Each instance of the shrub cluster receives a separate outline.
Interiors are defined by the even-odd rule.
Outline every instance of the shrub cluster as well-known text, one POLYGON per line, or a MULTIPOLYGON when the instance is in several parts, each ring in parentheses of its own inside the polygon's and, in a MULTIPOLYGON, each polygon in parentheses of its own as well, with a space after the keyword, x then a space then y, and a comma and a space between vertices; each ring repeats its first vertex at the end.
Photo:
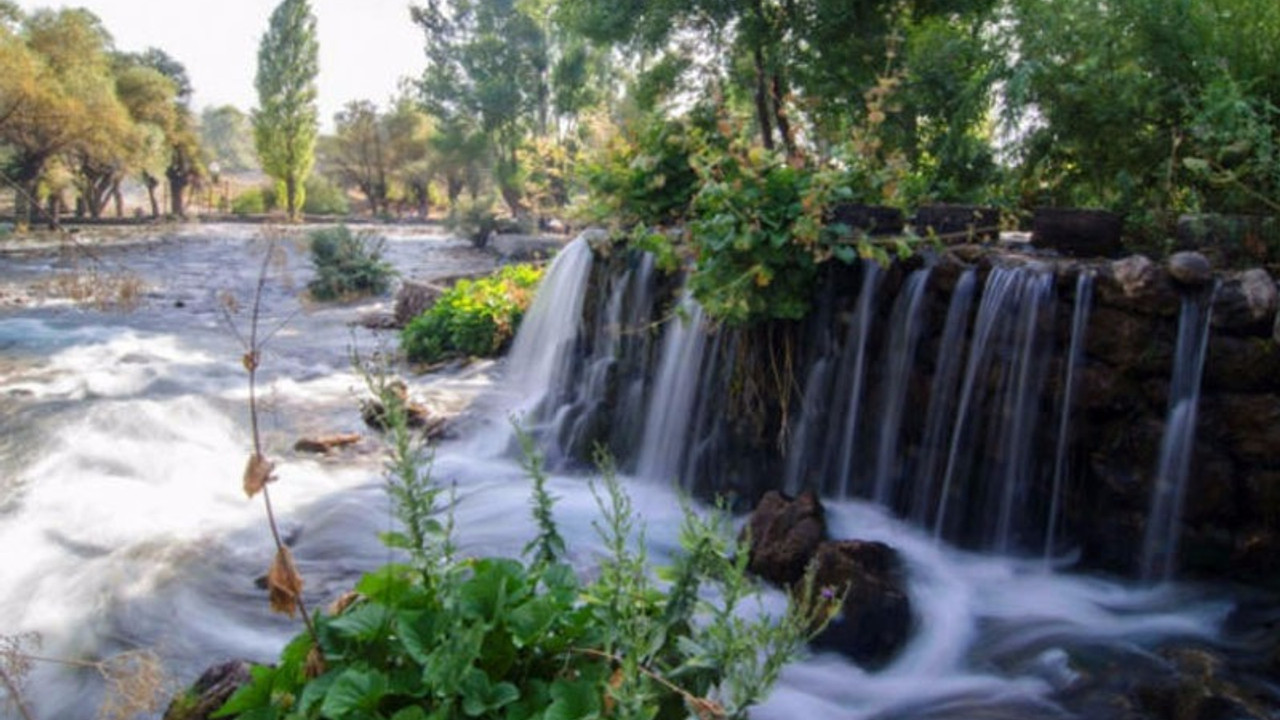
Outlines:
POLYGON ((317 276, 307 285, 313 299, 324 301, 370 295, 380 295, 388 291, 394 270, 390 263, 382 259, 385 240, 366 233, 353 233, 347 226, 339 226, 314 231, 309 234, 311 259, 317 276))
POLYGON ((409 323, 402 332, 402 348, 410 360, 421 362, 436 362, 452 354, 479 356, 493 356, 505 349, 511 341, 542 277, 544 271, 535 265, 519 264, 504 267, 491 276, 475 280, 461 280, 442 295, 433 306, 409 323))

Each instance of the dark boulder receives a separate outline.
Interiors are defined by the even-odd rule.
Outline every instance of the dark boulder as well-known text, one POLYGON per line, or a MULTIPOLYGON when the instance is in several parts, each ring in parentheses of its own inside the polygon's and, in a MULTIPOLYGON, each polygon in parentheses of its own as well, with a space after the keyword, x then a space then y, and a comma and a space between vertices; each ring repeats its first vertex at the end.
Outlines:
POLYGON ((824 509, 813 492, 805 492, 793 500, 776 491, 770 491, 763 496, 747 525, 750 541, 749 571, 772 583, 782 586, 793 586, 801 580, 812 556, 826 536, 824 509))
POLYGON ((164 720, 205 720, 224 705, 231 695, 251 680, 250 669, 252 664, 243 660, 234 660, 210 667, 201 675, 191 687, 173 699, 163 716, 164 720))
POLYGON ((829 590, 846 593, 843 605, 838 615, 814 641, 816 647, 841 652, 866 668, 881 668, 894 658, 909 639, 912 623, 911 605, 906 589, 904 568, 896 550, 882 543, 861 541, 829 541, 821 544, 814 555, 814 585, 817 592, 829 590))

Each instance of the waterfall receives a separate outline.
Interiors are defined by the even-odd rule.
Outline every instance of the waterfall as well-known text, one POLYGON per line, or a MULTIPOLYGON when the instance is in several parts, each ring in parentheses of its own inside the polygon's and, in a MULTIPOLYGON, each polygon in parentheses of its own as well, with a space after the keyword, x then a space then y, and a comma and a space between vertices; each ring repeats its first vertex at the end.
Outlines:
POLYGON ((591 249, 585 233, 568 244, 559 252, 549 267, 534 301, 523 319, 509 355, 507 386, 519 399, 518 412, 527 413, 535 422, 558 409, 557 401, 568 385, 573 349, 579 335, 583 314, 583 305, 593 260, 591 249))
POLYGON ((933 377, 924 433, 919 450, 919 460, 913 476, 914 495, 910 511, 912 519, 923 526, 932 522, 938 504, 936 498, 937 479, 942 469, 940 465, 945 449, 958 384, 962 368, 963 354, 957 350, 962 347, 976 288, 976 272, 970 268, 964 272, 957 282, 950 301, 938 352, 938 360, 933 377))
POLYGON ((1169 580, 1175 568, 1177 547, 1186 488, 1194 446, 1201 383, 1210 333, 1212 308, 1217 289, 1216 283, 1211 289, 1183 298, 1180 314, 1172 377, 1169 388, 1169 407, 1143 545, 1140 570, 1145 581, 1169 580))
POLYGON ((1064 364, 1065 368, 1052 484, 1044 552, 1046 563, 1053 557, 1056 548, 1058 527, 1065 482, 1068 471, 1068 462, 1071 421, 1076 392, 1078 370, 1082 359, 1084 344, 1093 298, 1094 274, 1084 270, 1077 279, 1072 318, 1070 347, 1064 364))
POLYGON ((835 497, 847 497, 852 495, 854 466, 857 455, 858 434, 859 426, 863 421, 861 410, 867 379, 867 363, 869 352, 869 338, 874 324, 877 296, 883 274, 878 262, 865 261, 863 265, 863 277, 854 317, 845 347, 845 362, 851 364, 842 370, 841 375, 851 381, 843 427, 835 427, 839 432, 832 446, 840 449, 837 471, 833 478, 835 497))
POLYGON ((649 398, 649 405, 637 462, 637 474, 643 478, 668 482, 679 480, 689 440, 689 430, 696 405, 707 338, 702 307, 689 294, 680 301, 677 316, 668 323, 663 342, 654 386, 649 398))
POLYGON ((1039 331, 1052 300, 1053 275, 1033 267, 997 267, 990 272, 974 326, 934 522, 935 537, 955 537, 965 532, 964 522, 974 520, 966 510, 974 509, 979 517, 995 517, 995 525, 984 525, 976 530, 983 544, 1007 548, 1012 540, 1016 512, 1020 507, 1029 477, 1035 424, 1034 413, 1043 373, 1047 333, 1039 331), (985 458, 975 457, 975 451, 995 452, 995 467, 974 474, 974 466, 985 458), (989 416, 985 413, 987 396, 993 396, 992 407, 999 411, 989 416), (988 387, 993 372, 999 378, 995 388, 988 387), (982 443, 984 430, 992 446, 982 443), (972 477, 977 487, 967 487, 972 477))
POLYGON ((914 271, 906 282, 890 314, 890 334, 883 364, 887 366, 887 376, 882 397, 872 499, 881 505, 892 507, 896 500, 895 487, 902 473, 900 443, 906 399, 910 378, 916 367, 916 354, 923 325, 921 312, 925 290, 930 273, 928 268, 914 271))

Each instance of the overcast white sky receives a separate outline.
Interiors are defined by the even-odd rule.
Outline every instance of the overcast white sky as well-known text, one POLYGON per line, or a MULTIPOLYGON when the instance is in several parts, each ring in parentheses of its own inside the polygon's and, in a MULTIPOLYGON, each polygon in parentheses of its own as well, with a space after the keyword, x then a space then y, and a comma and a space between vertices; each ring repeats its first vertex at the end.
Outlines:
MULTIPOLYGON (((100 17, 122 51, 140 51, 152 46, 160 48, 184 64, 195 88, 193 107, 198 111, 207 106, 232 104, 247 112, 258 102, 253 85, 259 40, 266 30, 268 18, 279 0, 18 0, 25 11, 38 8, 85 7, 100 17)), ((419 75, 425 66, 423 33, 409 20, 409 0, 311 0, 313 11, 317 17, 320 49, 319 102, 322 125, 331 129, 333 114, 350 100, 369 99, 384 107, 396 90, 400 77, 419 75)))

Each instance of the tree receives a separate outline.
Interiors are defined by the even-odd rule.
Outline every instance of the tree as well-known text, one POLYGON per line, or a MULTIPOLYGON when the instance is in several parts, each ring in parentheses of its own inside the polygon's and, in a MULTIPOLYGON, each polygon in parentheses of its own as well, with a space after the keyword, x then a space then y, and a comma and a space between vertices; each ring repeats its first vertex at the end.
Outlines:
POLYGON ((546 132, 548 109, 551 97, 548 82, 550 60, 547 34, 540 22, 525 11, 525 4, 507 0, 477 0, 447 3, 440 0, 429 0, 425 6, 412 7, 412 19, 425 30, 428 67, 421 84, 422 98, 428 111, 450 129, 473 125, 485 139, 493 156, 493 175, 502 197, 514 215, 525 213, 518 152, 529 131, 546 132))
POLYGON ((387 210, 391 176, 393 172, 390 136, 377 107, 370 100, 350 101, 342 110, 335 114, 335 135, 329 145, 327 160, 341 185, 355 187, 367 198, 373 216, 387 210))
POLYGON ((213 159, 217 161, 224 171, 238 172, 256 169, 258 165, 254 147, 254 138, 252 125, 248 115, 232 105, 206 108, 201 114, 200 125, 201 144, 213 159))
POLYGON ((5 171, 18 188, 16 210, 18 225, 25 226, 31 221, 32 207, 40 195, 40 182, 52 164, 76 150, 89 148, 103 125, 116 123, 122 111, 116 98, 109 54, 111 39, 98 18, 86 10, 41 10, 23 18, 19 32, 6 28, 0 32, 0 76, 6 99, 0 100, 0 142, 12 150, 5 171))
POLYGON ((314 164, 318 127, 315 80, 318 73, 318 45, 316 37, 316 21, 307 0, 283 0, 272 13, 268 30, 260 44, 255 82, 260 105, 253 115, 256 146, 263 170, 280 184, 288 216, 292 219, 300 218, 304 197, 304 183, 314 164))

